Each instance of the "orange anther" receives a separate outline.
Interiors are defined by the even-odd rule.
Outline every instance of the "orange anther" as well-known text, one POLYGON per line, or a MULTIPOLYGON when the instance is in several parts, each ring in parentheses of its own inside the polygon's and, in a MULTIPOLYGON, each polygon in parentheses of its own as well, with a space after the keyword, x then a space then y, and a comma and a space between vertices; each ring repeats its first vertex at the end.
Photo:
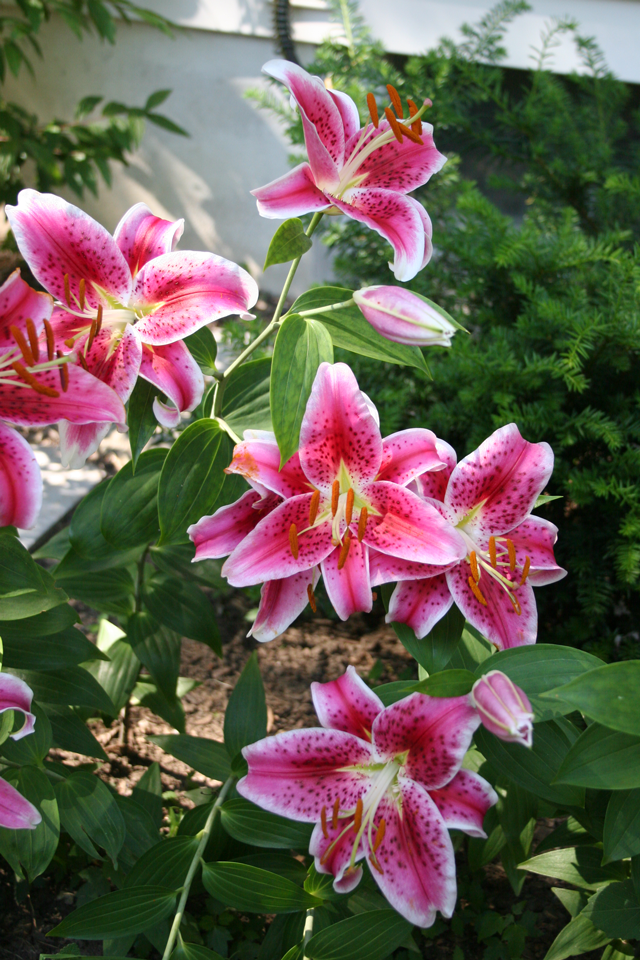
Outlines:
POLYGON ((25 322, 26 324, 27 333, 31 350, 36 362, 39 360, 40 352, 39 341, 34 322, 31 318, 27 318, 25 322))
POLYGON ((24 335, 15 325, 10 325, 10 332, 21 353, 24 360, 27 366, 33 366, 35 363, 35 359, 24 335))
POLYGON ((372 92, 368 93, 366 98, 369 111, 371 118, 375 128, 379 128, 379 116, 376 101, 374 96, 372 92))
POLYGON ((49 361, 53 360, 55 355, 53 329, 49 320, 45 319, 43 320, 47 345, 47 355, 49 361))
POLYGON ((480 572, 478 566, 476 552, 472 550, 469 555, 469 560, 471 568, 472 575, 475 582, 478 583, 480 578, 480 572))
POLYGON ((385 116, 399 144, 403 142, 403 135, 397 120, 391 109, 387 107, 385 110, 385 116))
POLYGON ((342 570, 346 563, 350 549, 351 539, 350 535, 346 535, 339 555, 337 567, 338 567, 338 570, 342 570))
POLYGON ((386 823, 383 817, 381 819, 375 835, 373 846, 373 854, 377 851, 381 844, 384 838, 386 830, 386 823))
POLYGON ((360 829, 362 821, 363 805, 362 799, 358 798, 355 810, 354 820, 353 824, 355 832, 358 833, 360 829))
POLYGON ((419 135, 412 129, 408 127, 404 124, 398 121, 397 125, 402 134, 416 144, 423 145, 423 141, 419 135))
POLYGON ((10 366, 18 375, 21 379, 34 389, 34 391, 42 395, 54 398, 59 397, 59 392, 52 388, 38 382, 34 376, 19 362, 13 362, 10 366))
POLYGON ((369 861, 378 873, 382 875, 384 872, 376 858, 373 854, 368 857, 369 861))
POLYGON ((317 515, 319 507, 320 499, 320 494, 318 490, 315 490, 311 498, 309 512, 309 527, 312 527, 314 525, 317 515))
POLYGON ((528 555, 525 559, 524 568, 523 566, 522 574, 519 585, 521 586, 524 585, 529 573, 531 563, 528 555))
POLYGON ((347 525, 351 523, 353 511, 354 501, 354 497, 355 497, 353 489, 349 488, 347 492, 346 500, 345 517, 347 525))
POLYGON ((292 523, 289 529, 289 539, 290 549, 294 559, 298 560, 299 552, 299 548, 296 523, 292 523))
POLYGON ((324 838, 329 840, 329 836, 327 828, 327 815, 326 806, 323 806, 321 810, 321 826, 324 838))
POLYGON ((497 559, 496 544, 495 537, 491 536, 489 539, 489 548, 490 562, 492 567, 496 570, 497 564, 497 559))
POLYGON ((85 350, 86 354, 90 351, 97 332, 97 323, 95 317, 91 324, 88 338, 86 343, 85 350))
POLYGON ((361 510, 359 519, 358 524, 358 541, 362 542, 366 532, 366 528, 368 517, 368 511, 365 505, 361 510))
POLYGON ((74 337, 70 337, 64 341, 65 345, 70 349, 74 347, 75 343, 75 339, 74 337))
POLYGON ((65 299, 68 306, 72 305, 71 304, 70 279, 68 273, 65 273, 63 278, 65 299))
POLYGON ((313 613, 317 613, 317 606, 314 594, 312 585, 310 583, 307 587, 307 593, 309 604, 313 613))
POLYGON ((331 505, 332 517, 336 515, 338 507, 340 492, 340 484, 338 480, 334 480, 332 487, 331 505))
POLYGON ((332 816, 332 827, 334 830, 337 829, 338 823, 338 817, 340 805, 339 797, 336 797, 333 807, 332 816))
POLYGON ((403 108, 401 99, 396 89, 392 85, 388 84, 387 89, 392 105, 395 110, 398 117, 403 119, 403 108))
POLYGON ((473 593, 476 598, 483 606, 487 607, 487 602, 474 579, 470 576, 468 579, 468 583, 473 593))
MULTIPOLYGON (((61 385, 63 392, 67 391, 69 383, 69 373, 68 368, 66 363, 60 365, 58 369, 60 380, 61 385)), ((57 351, 57 356, 59 359, 63 357, 61 351, 57 351)))
POLYGON ((85 371, 89 372, 89 368, 86 360, 83 354, 79 352, 78 357, 78 361, 85 371))
POLYGON ((517 597, 509 592, 508 595, 514 608, 514 610, 519 617, 522 613, 521 607, 517 598, 517 597))
POLYGON ((509 565, 512 572, 516 570, 516 552, 515 547, 511 539, 507 539, 507 546, 509 558, 509 565))
MULTIPOLYGON (((420 137, 422 133, 422 122, 420 118, 419 118, 411 124, 411 129, 420 137)), ((407 103, 409 108, 410 117, 416 116, 415 115, 418 111, 417 105, 415 103, 412 99, 407 99, 407 103)))
POLYGON ((103 309, 102 304, 99 304, 97 311, 96 322, 96 333, 100 332, 102 326, 103 316, 103 309))
POLYGON ((86 282, 84 278, 81 278, 79 282, 79 300, 80 310, 84 311, 85 307, 86 293, 86 282))

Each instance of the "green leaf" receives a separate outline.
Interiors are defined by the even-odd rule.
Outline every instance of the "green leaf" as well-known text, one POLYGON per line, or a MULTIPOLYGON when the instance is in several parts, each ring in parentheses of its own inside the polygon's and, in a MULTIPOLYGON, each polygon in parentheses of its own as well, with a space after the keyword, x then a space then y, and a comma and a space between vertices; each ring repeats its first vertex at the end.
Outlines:
POLYGON ((307 872, 306 867, 300 861, 289 854, 276 853, 272 851, 268 853, 258 853, 234 858, 234 862, 242 863, 268 870, 295 882, 298 886, 303 886, 307 872))
POLYGON ((468 670, 448 669, 434 674, 416 684, 416 691, 436 697, 450 697, 463 696, 469 693, 475 681, 475 676, 468 670))
POLYGON ((41 670, 60 669, 95 659, 107 659, 105 655, 78 630, 70 627, 59 633, 42 637, 7 638, 0 630, 4 646, 3 662, 4 668, 13 668, 19 670, 41 670))
POLYGON ((593 845, 595 839, 574 817, 569 817, 567 820, 563 821, 549 834, 541 841, 536 845, 536 855, 537 855, 549 849, 560 847, 571 847, 581 845, 593 845))
POLYGON ((132 692, 132 702, 136 701, 167 721, 168 724, 183 733, 185 729, 185 718, 184 709, 179 699, 200 683, 196 681, 180 677, 177 683, 176 696, 169 698, 161 691, 154 682, 146 678, 140 678, 132 692))
POLYGON ((0 620, 0 636, 4 639, 15 639, 19 640, 58 634, 70 626, 80 621, 78 614, 69 604, 61 604, 39 615, 18 620, 0 620))
POLYGON ((549 851, 533 857, 519 864, 520 869, 567 882, 588 890, 596 890, 601 886, 614 880, 623 880, 626 876, 626 871, 622 863, 601 866, 602 852, 599 847, 589 846, 579 846, 549 851))
POLYGON ((392 909, 371 910, 335 923, 311 937, 305 949, 306 955, 312 960, 382 960, 392 954, 395 949, 404 944, 413 926, 392 909))
POLYGON ((494 647, 467 622, 460 640, 448 664, 448 668, 465 669, 476 672, 481 663, 496 655, 494 647))
POLYGON ((534 510, 546 504, 555 500, 562 499, 562 496, 554 495, 540 494, 533 505, 532 510, 534 510))
POLYGON ((157 538, 159 532, 157 495, 160 472, 168 451, 162 448, 156 448, 145 452, 139 458, 134 476, 132 462, 126 463, 109 483, 101 506, 101 532, 107 541, 120 550, 146 545, 157 538))
POLYGON ((143 611, 132 615, 127 624, 127 638, 136 656, 147 669, 159 688, 169 698, 175 697, 180 667, 181 637, 157 623, 151 615, 143 611))
POLYGON ((67 525, 51 537, 44 545, 37 550, 32 552, 32 557, 37 560, 40 559, 50 559, 61 560, 70 548, 69 537, 69 528, 67 525))
MULTIPOLYGON (((420 349, 391 342, 377 333, 354 304, 348 307, 318 316, 329 331, 334 345, 363 356, 396 364, 412 366, 428 374, 428 369, 420 349)), ((352 290, 333 286, 322 286, 311 289, 296 300, 290 310, 293 314, 346 301, 352 299, 352 290)))
POLYGON ((624 790, 640 788, 640 737, 612 730, 594 722, 583 732, 567 754, 557 772, 556 780, 557 784, 572 784, 604 790, 624 790))
POLYGON ((102 502, 107 492, 110 481, 106 480, 100 483, 89 492, 78 505, 73 514, 69 528, 69 538, 72 548, 82 557, 86 560, 93 561, 104 558, 108 559, 118 555, 119 551, 105 540, 100 527, 100 519, 102 502))
POLYGON ((526 749, 519 745, 503 742, 482 727, 477 730, 474 736, 478 748, 498 774, 504 776, 540 798, 559 806, 583 806, 584 792, 577 787, 556 785, 554 781, 560 766, 570 750, 573 734, 567 726, 552 720, 535 724, 532 749, 526 749))
MULTIPOLYGON (((464 616, 454 604, 443 618, 435 625, 427 636, 421 640, 415 639, 415 652, 408 646, 402 636, 398 633, 399 638, 418 662, 431 674, 440 672, 448 665, 460 641, 465 623, 464 616)), ((394 628, 401 625, 393 624, 394 628)), ((410 629, 405 624, 405 629, 410 629)))
POLYGON ((633 660, 600 666, 571 680, 543 694, 543 698, 558 699, 612 729, 634 735, 640 734, 640 698, 638 694, 640 687, 640 660, 633 660))
POLYGON ((545 693, 601 666, 602 662, 596 657, 579 649, 553 644, 537 644, 530 646, 517 647, 497 653, 477 668, 476 675, 481 676, 490 670, 500 670, 525 691, 533 706, 537 719, 544 720, 571 712, 575 709, 570 703, 562 701, 553 702, 543 697, 545 693))
POLYGON ((271 265, 289 262, 302 256, 312 247, 312 240, 306 235, 302 221, 296 217, 285 221, 279 226, 270 243, 264 265, 264 271, 271 265))
POLYGON ((153 384, 139 376, 127 404, 127 419, 129 439, 131 448, 133 469, 135 469, 139 457, 148 441, 155 432, 158 425, 153 408, 153 401, 156 396, 162 401, 166 400, 166 396, 153 384))
POLYGON ((640 854, 640 789, 617 791, 612 793, 608 803, 605 819, 603 839, 604 854, 603 863, 624 859, 640 854))
POLYGON ((267 715, 265 695, 256 652, 253 652, 250 657, 241 674, 228 701, 224 719, 224 742, 230 758, 234 760, 243 747, 265 737, 267 730, 267 715))
POLYGON ((172 91, 171 89, 162 89, 152 93, 147 99, 144 108, 146 110, 151 110, 163 103, 171 95, 172 91))
POLYGON ((139 932, 159 922, 170 915, 175 908, 176 894, 164 886, 154 885, 146 885, 118 890, 84 905, 70 914, 47 935, 88 940, 102 940, 117 936, 119 937, 139 932))
POLYGON ((20 671, 19 674, 33 690, 36 700, 46 704, 57 704, 88 707, 115 716, 116 712, 110 699, 101 686, 87 670, 79 666, 73 666, 60 671, 49 671, 41 673, 34 671, 20 671))
POLYGON ((231 765, 228 752, 224 744, 210 739, 181 734, 179 735, 164 735, 152 736, 147 739, 160 747, 166 752, 175 757, 206 777, 224 782, 231 774, 231 765))
POLYGON ((607 944, 611 939, 597 929, 589 919, 580 913, 569 922, 560 932, 545 955, 544 960, 564 960, 568 957, 582 955, 607 944))
POLYGON ((170 960, 223 960, 221 955, 203 946, 191 943, 187 943, 183 941, 174 951, 171 956, 170 960))
POLYGON ((124 819, 116 802, 108 788, 97 776, 85 771, 78 771, 70 775, 67 779, 56 784, 55 790, 62 826, 82 849, 93 858, 101 858, 94 844, 104 849, 116 868, 118 855, 125 841, 126 831, 124 819))
POLYGON ((158 490, 158 506, 161 535, 159 543, 181 542, 187 539, 187 527, 205 515, 213 513, 225 479, 223 471, 229 464, 232 454, 230 439, 215 421, 203 419, 193 423, 182 432, 170 450, 163 467, 158 490))
POLYGON ((106 711, 110 716, 117 716, 127 702, 133 690, 140 670, 141 664, 129 644, 125 640, 119 639, 109 646, 108 650, 110 661, 88 664, 87 668, 110 699, 112 706, 110 710, 106 711))
POLYGON ((300 849, 307 852, 313 827, 308 824, 296 822, 266 811, 247 800, 239 798, 229 800, 220 807, 221 821, 226 831, 235 839, 253 846, 277 849, 300 849))
POLYGON ((203 863, 202 874, 203 884, 210 895, 229 906, 242 911, 267 914, 290 913, 305 910, 322 905, 322 901, 312 896, 294 883, 276 874, 251 865, 234 862, 203 863))
POLYGON ((331 339, 326 329, 320 321, 289 314, 279 329, 275 344, 271 370, 270 404, 273 427, 281 455, 281 467, 297 450, 299 445, 300 427, 307 403, 319 365, 323 362, 333 363, 333 349, 331 339))
POLYGON ((177 634, 204 643, 220 656, 222 655, 221 642, 213 608, 199 587, 188 581, 157 573, 146 583, 143 595, 144 604, 157 621, 177 634))
POLYGON ((52 743, 52 732, 50 723, 47 715, 42 707, 34 702, 32 706, 32 711, 36 718, 35 730, 25 737, 16 741, 8 739, 0 747, 0 754, 10 762, 25 765, 41 766, 42 762, 47 755, 52 743))
POLYGON ((210 329, 206 326, 201 328, 192 334, 184 338, 183 342, 202 370, 203 374, 213 376, 217 374, 217 369, 215 363, 217 355, 217 344, 214 336, 210 329))
POLYGON ((50 721, 54 745, 61 749, 106 761, 108 757, 102 747, 86 725, 81 719, 70 707, 61 705, 57 706, 47 705, 46 709, 50 721))
POLYGON ((227 381, 223 396, 221 416, 238 437, 242 437, 245 430, 249 429, 260 430, 272 430, 269 393, 270 385, 271 357, 246 362, 234 370, 227 381))
POLYGON ((146 852, 136 863, 125 879, 124 888, 159 883, 172 890, 178 890, 184 883, 187 873, 200 842, 198 837, 187 837, 181 836, 163 839, 146 852))
POLYGON ((134 583, 128 568, 115 568, 97 572, 88 572, 83 575, 79 573, 61 578, 58 583, 75 599, 80 600, 88 606, 99 611, 125 617, 129 616, 133 612, 134 602, 134 583))
POLYGON ((123 870, 130 870, 145 852, 153 847, 160 840, 158 831, 152 818, 145 808, 132 797, 126 797, 115 794, 114 798, 123 816, 127 830, 125 842, 120 854, 119 860, 123 870))
POLYGON ((57 588, 51 575, 34 561, 28 551, 11 532, 11 528, 0 529, 0 620, 18 620, 30 618, 49 610, 66 601, 68 596, 61 590, 57 588))
POLYGON ((25 766, 21 768, 3 772, 3 777, 9 782, 28 800, 36 806, 42 817, 41 823, 33 830, 11 830, 0 827, 0 853, 8 862, 18 877, 24 879, 25 875, 31 882, 45 871, 56 852, 60 832, 59 815, 53 787, 49 779, 43 771, 32 766, 25 766))
POLYGON ((150 112, 145 114, 146 118, 157 126, 177 135, 188 137, 189 133, 183 128, 167 117, 161 114, 153 113, 150 112))
POLYGON ((583 915, 610 938, 619 938, 624 940, 640 938, 640 901, 636 895, 632 881, 628 880, 622 883, 613 883, 601 890, 589 900, 583 911, 583 915))

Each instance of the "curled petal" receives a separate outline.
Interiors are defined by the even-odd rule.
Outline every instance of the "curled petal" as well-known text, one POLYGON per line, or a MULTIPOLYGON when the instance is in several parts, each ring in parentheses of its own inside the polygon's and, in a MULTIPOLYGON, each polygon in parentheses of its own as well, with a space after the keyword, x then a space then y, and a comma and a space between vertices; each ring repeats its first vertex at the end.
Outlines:
POLYGON ((371 586, 375 587, 385 583, 396 581, 415 580, 434 577, 449 568, 438 565, 419 563, 402 559, 370 549, 369 554, 371 586))
POLYGON ((478 587, 486 602, 485 606, 472 591, 469 585, 469 566, 465 562, 451 569, 445 574, 449 588, 456 604, 469 622, 479 630, 481 634, 501 650, 517 646, 535 643, 537 634, 537 611, 533 589, 528 582, 517 589, 516 595, 519 606, 519 614, 509 598, 506 590, 490 576, 482 572, 478 587))
POLYGON ((61 461, 63 466, 72 469, 81 468, 89 457, 97 450, 100 444, 112 427, 112 423, 97 422, 85 424, 75 424, 63 419, 58 425, 60 443, 61 461))
POLYGON ((179 413, 193 411, 201 400, 204 388, 204 379, 200 368, 183 342, 177 340, 175 343, 158 346, 143 344, 140 368, 140 375, 164 392, 174 405, 175 415, 169 411, 169 418, 175 422, 166 423, 162 418, 164 411, 170 409, 161 403, 157 419, 166 426, 175 426, 179 419, 179 413))
POLYGON ((34 525, 42 505, 43 482, 35 456, 28 442, 14 430, 0 423, 0 526, 13 525, 22 529, 29 529, 34 525))
POLYGON ((194 561, 206 559, 217 559, 229 555, 255 527, 264 516, 278 504, 279 500, 274 495, 265 499, 256 490, 249 490, 235 503, 221 507, 212 515, 204 516, 196 523, 188 527, 187 533, 196 546, 194 561))
POLYGON ((444 573, 424 579, 401 580, 397 585, 390 600, 387 622, 403 623, 411 627, 419 639, 428 635, 435 625, 446 614, 453 604, 453 599, 444 573))
MULTIPOLYGON (((356 533, 352 531, 347 557, 340 569, 340 562, 343 546, 339 544, 322 562, 323 581, 329 598, 337 614, 343 620, 347 620, 354 612, 371 612, 373 601, 369 573, 368 548, 358 541, 356 533)), ((358 525, 353 525, 356 531, 358 525)))
POLYGON ((310 166, 306 161, 280 177, 261 187, 250 191, 256 199, 259 214, 265 218, 282 219, 327 209, 331 206, 331 202, 315 184, 310 166))
MULTIPOLYGON (((320 873, 333 875, 334 879, 333 885, 336 892, 347 893, 355 889, 362 877, 362 868, 349 869, 356 833, 353 825, 346 830, 344 819, 339 819, 334 829, 330 816, 326 825, 326 837, 321 824, 316 824, 311 837, 309 852, 314 856, 316 870, 320 873)), ((361 860, 365 855, 364 844, 360 841, 354 862, 361 860)))
POLYGON ((38 334, 42 331, 43 319, 49 319, 52 312, 53 301, 49 294, 33 290, 21 277, 20 270, 16 269, 0 287, 0 356, 8 349, 15 350, 16 344, 10 329, 11 325, 17 327, 22 333, 26 334, 26 320, 31 318, 38 334))
MULTIPOLYGON (((423 144, 417 144, 406 137, 401 144, 395 139, 377 148, 358 166, 358 174, 367 173, 365 184, 367 188, 378 188, 395 191, 404 194, 410 192, 423 185, 445 165, 447 159, 436 149, 433 138, 433 126, 423 121, 421 137, 423 144)), ((363 147, 382 132, 388 132, 390 128, 388 121, 382 120, 377 131, 373 126, 363 142, 363 147)), ((349 156, 358 143, 361 134, 358 130, 347 143, 345 154, 349 156)))
MULTIPOLYGON (((336 89, 328 89, 328 93, 339 110, 342 120, 344 131, 345 140, 348 141, 354 135, 360 133, 360 120, 358 108, 350 96, 336 89)), ((349 153, 345 149, 345 156, 348 157, 349 153)))
POLYGON ((439 460, 445 464, 444 468, 439 470, 421 474, 411 486, 421 497, 438 501, 444 501, 449 479, 457 461, 456 451, 446 442, 437 437, 436 442, 436 449, 439 460))
POLYGON ((297 820, 314 823, 320 820, 323 807, 331 811, 337 798, 341 809, 353 809, 370 785, 370 777, 361 768, 372 761, 371 747, 364 741, 346 732, 319 728, 310 728, 289 731, 272 736, 245 747, 242 752, 250 771, 236 786, 240 794, 268 811, 297 820))
POLYGON ((259 289, 252 277, 238 265, 224 258, 210 253, 187 251, 177 251, 156 257, 143 266, 136 278, 132 301, 140 306, 153 309, 135 325, 136 332, 142 341, 148 344, 163 345, 182 339, 210 322, 232 314, 244 314, 256 303, 259 289))
POLYGON ((115 229, 113 237, 128 263, 132 276, 135 276, 142 266, 150 260, 163 254, 172 252, 182 235, 184 228, 184 220, 168 221, 154 215, 147 205, 141 202, 131 207, 124 215, 115 229))
POLYGON ((446 465, 440 458, 437 448, 437 438, 432 431, 421 428, 410 428, 390 435, 384 438, 382 444, 382 458, 381 467, 377 479, 396 483, 405 486, 426 472, 444 470, 446 465))
POLYGON ((38 810, 9 783, 0 776, 0 826, 9 829, 33 829, 41 822, 42 818, 38 810))
POLYGON ((18 732, 11 734, 12 739, 18 740, 33 732, 36 719, 31 710, 33 691, 23 680, 10 674, 0 672, 0 713, 10 710, 21 712, 24 716, 24 724, 18 732))
POLYGON ((489 808, 497 803, 498 796, 489 783, 476 773, 462 768, 444 788, 430 791, 430 796, 438 808, 448 829, 458 829, 473 837, 485 838, 486 834, 483 828, 484 817, 489 808))
POLYGON ((128 304, 132 288, 131 273, 122 252, 106 229, 78 207, 53 194, 41 194, 31 188, 19 192, 17 206, 7 206, 5 210, 20 250, 34 275, 46 290, 62 301, 66 301, 64 275, 68 274, 72 305, 77 308, 80 297, 80 281, 85 280, 85 299, 90 307, 96 308, 104 298, 99 289, 120 303, 128 304))
POLYGON ((315 710, 321 725, 326 728, 341 730, 367 740, 371 740, 371 728, 376 717, 383 709, 383 703, 359 676, 353 666, 349 665, 345 673, 336 680, 325 683, 313 682, 311 686, 311 694, 315 710))
POLYGON ((350 368, 344 363, 330 364, 323 361, 318 370, 302 421, 300 435, 300 463, 306 477, 326 495, 330 495, 333 482, 340 475, 341 463, 345 467, 351 482, 357 486, 371 480, 379 473, 382 453, 382 443, 379 428, 350 368))
POLYGON ((479 724, 480 720, 469 696, 437 698, 418 693, 414 693, 385 709, 376 719, 373 726, 373 743, 380 756, 389 759, 408 751, 405 767, 406 775, 416 780, 429 790, 444 787, 459 770, 464 756, 470 745, 472 736, 479 724))
POLYGON ((541 586, 555 582, 565 577, 567 571, 557 565, 554 555, 553 548, 557 538, 557 527, 545 519, 533 516, 529 517, 508 534, 515 547, 518 568, 522 570, 528 556, 530 563, 530 571, 527 580, 534 586, 541 586))
POLYGON ((261 642, 266 642, 276 638, 286 630, 303 611, 309 602, 309 587, 313 589, 319 578, 319 570, 315 567, 290 576, 276 580, 267 581, 261 588, 261 599, 257 616, 248 635, 261 642))
POLYGON ((311 486, 308 482, 302 470, 298 453, 294 454, 280 470, 280 453, 274 434, 266 434, 257 439, 247 439, 235 446, 232 461, 225 472, 230 474, 235 473, 244 477, 251 485, 258 484, 285 498, 309 492, 311 486))

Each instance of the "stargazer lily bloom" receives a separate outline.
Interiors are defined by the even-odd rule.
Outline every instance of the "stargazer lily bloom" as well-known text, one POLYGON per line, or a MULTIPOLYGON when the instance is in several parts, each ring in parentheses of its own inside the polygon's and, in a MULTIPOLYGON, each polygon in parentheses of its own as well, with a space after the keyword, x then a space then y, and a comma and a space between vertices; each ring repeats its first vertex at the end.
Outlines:
MULTIPOLYGON (((15 270, 0 288, 0 420, 20 426, 42 426, 54 423, 62 418, 78 425, 107 419, 124 425, 126 415, 122 402, 111 388, 72 362, 56 348, 50 320, 53 304, 49 294, 34 291, 20 276, 20 270, 15 270)), ((14 525, 24 529, 33 526, 42 505, 42 479, 34 454, 26 440, 14 430, 0 422, 0 526, 14 525)))
POLYGON ((470 623, 500 649, 534 643, 537 635, 537 611, 532 587, 553 583, 567 574, 555 561, 553 547, 557 538, 557 527, 548 521, 530 514, 539 495, 546 486, 553 469, 553 452, 547 442, 533 443, 524 441, 515 423, 498 429, 473 452, 456 466, 454 456, 445 470, 432 477, 426 475, 417 481, 426 502, 436 506, 463 537, 466 549, 464 558, 444 574, 421 573, 418 565, 395 570, 399 582, 391 598, 387 620, 410 625, 419 638, 424 637, 455 602, 470 623))
POLYGON ((375 230, 392 245, 395 257, 391 267, 398 280, 407 281, 416 275, 429 260, 432 253, 432 224, 421 203, 405 195, 425 184, 447 161, 434 145, 432 126, 419 118, 432 101, 426 101, 420 109, 409 99, 407 124, 403 123, 404 109, 397 91, 389 85, 391 105, 384 110, 385 119, 380 119, 373 94, 367 96, 372 121, 361 128, 357 107, 349 96, 337 90, 327 89, 320 78, 312 76, 299 66, 284 60, 272 60, 264 65, 263 72, 280 81, 287 87, 300 112, 309 162, 301 164, 271 183, 252 191, 257 200, 259 213, 268 218, 287 218, 310 212, 325 211, 345 214, 375 230))
POLYGON ((484 837, 483 819, 487 809, 498 801, 494 790, 480 775, 460 768, 480 719, 468 696, 438 699, 417 692, 384 709, 379 697, 364 684, 352 666, 338 680, 310 686, 314 705, 322 727, 294 730, 263 739, 242 749, 249 773, 237 783, 238 793, 269 811, 299 821, 316 823, 309 846, 319 872, 333 875, 335 890, 346 894, 362 879, 360 861, 366 858, 379 888, 393 907, 410 922, 422 927, 432 926, 438 909, 445 918, 452 915, 456 900, 455 860, 449 829, 459 829, 475 837, 484 837))
POLYGON ((227 472, 242 474, 255 489, 230 506, 188 528, 196 547, 196 559, 229 555, 221 571, 234 587, 264 583, 263 601, 253 633, 260 639, 271 639, 295 619, 309 600, 313 604, 313 587, 320 567, 328 595, 341 619, 358 610, 369 611, 373 605, 368 555, 371 548, 394 559, 447 567, 465 555, 465 542, 437 510, 405 487, 425 471, 443 469, 432 432, 424 430, 405 430, 382 440, 375 408, 359 388, 348 365, 320 364, 301 426, 299 450, 279 472, 280 455, 274 439, 265 435, 239 444, 227 472))
MULTIPOLYGON (((10 735, 15 741, 33 732, 36 718, 31 711, 32 691, 24 681, 8 673, 0 673, 0 714, 10 711, 22 713, 25 719, 21 729, 10 735)), ((0 826, 12 829, 34 829, 41 821, 41 815, 34 805, 23 797, 10 783, 0 777, 0 826)))
MULTIPOLYGON (((102 226, 77 207, 56 196, 25 189, 19 194, 17 206, 7 206, 5 210, 21 252, 39 282, 57 299, 52 324, 56 341, 75 351, 79 363, 112 387, 126 403, 140 374, 170 398, 171 407, 156 399, 154 409, 157 419, 166 426, 176 426, 181 412, 194 410, 202 397, 203 374, 181 339, 214 320, 236 313, 244 315, 257 300, 258 288, 251 276, 237 265, 212 253, 173 250, 183 230, 183 221, 169 222, 153 215, 143 202, 135 205, 123 217, 112 236, 102 226)), ((82 428, 62 425, 61 440, 66 461, 78 465, 94 450, 110 427, 108 423, 82 428)))

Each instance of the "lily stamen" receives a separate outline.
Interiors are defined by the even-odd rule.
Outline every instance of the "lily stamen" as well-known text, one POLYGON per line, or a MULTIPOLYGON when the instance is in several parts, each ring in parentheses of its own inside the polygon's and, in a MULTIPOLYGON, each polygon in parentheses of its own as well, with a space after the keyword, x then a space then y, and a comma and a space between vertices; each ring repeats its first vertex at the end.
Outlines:
POLYGON ((94 318, 91 323, 89 334, 85 348, 85 353, 88 353, 91 349, 94 340, 97 332, 97 323, 94 318))
POLYGON ((321 810, 321 828, 325 839, 329 839, 329 836, 327 828, 327 815, 326 806, 323 806, 321 810))
POLYGON ((47 346, 47 353, 48 361, 50 362, 54 359, 55 353, 53 329, 49 320, 45 319, 43 320, 47 346))
POLYGON ((469 555, 469 561, 471 568, 472 575, 475 582, 478 583, 480 579, 480 572, 478 566, 476 552, 472 550, 469 555))
POLYGON ((336 797, 333 807, 332 816, 332 828, 335 830, 338 824, 338 818, 340 803, 339 797, 336 797))
POLYGON ((359 519, 358 524, 358 542, 362 542, 366 532, 366 528, 368 517, 368 511, 366 506, 363 506, 361 510, 359 519))
POLYGON ((377 829, 372 848, 372 853, 375 854, 378 849, 383 841, 386 831, 386 821, 382 818, 377 829))
POLYGON ((80 310, 83 311, 85 310, 86 286, 86 282, 84 278, 81 278, 79 282, 79 302, 80 310))
POLYGON ((385 116, 397 141, 401 144, 403 143, 403 135, 397 120, 391 109, 387 107, 384 111, 385 112, 385 116))
POLYGON ((368 93, 366 98, 369 111, 373 124, 376 129, 379 127, 379 116, 376 101, 373 93, 368 93))
POLYGON ((510 571, 514 572, 516 568, 516 552, 515 547, 511 539, 507 538, 507 547, 509 558, 509 563, 510 571))
POLYGON ((83 353, 79 353, 78 355, 78 359, 81 365, 85 371, 89 372, 89 368, 83 353))
POLYGON ((522 613, 522 610, 518 600, 514 593, 508 593, 509 598, 514 608, 514 610, 519 617, 522 613))
POLYGON ((320 494, 318 490, 315 490, 313 494, 310 502, 309 513, 309 522, 308 524, 309 528, 313 527, 317 516, 319 507, 320 499, 320 494))
POLYGON ((363 802, 361 796, 357 802, 355 810, 353 825, 356 832, 359 833, 362 822, 363 806, 363 802))
POLYGON ((346 535, 343 542, 341 550, 339 555, 338 562, 337 566, 338 570, 342 570, 346 563, 350 549, 351 539, 350 535, 346 535))
POLYGON ((473 577, 469 576, 468 581, 469 586, 477 600, 484 606, 488 606, 487 602, 485 598, 481 592, 476 582, 473 577))
POLYGON ((299 555, 299 545, 298 541, 297 528, 295 523, 292 523, 289 530, 289 539, 290 549, 293 556, 296 561, 299 555))
POLYGON ((64 288, 65 300, 68 306, 71 306, 71 300, 70 281, 69 274, 65 273, 63 278, 64 288))
POLYGON ((10 365, 11 367, 23 381, 31 387, 35 392, 48 397, 57 398, 60 394, 56 390, 38 382, 36 378, 20 363, 16 361, 10 365))
MULTIPOLYGON (((411 128, 419 137, 422 133, 422 121, 418 116, 418 119, 411 123, 411 128)), ((418 108, 414 101, 408 98, 407 103, 409 108, 410 118, 414 117, 418 112, 418 108)))
POLYGON ((336 515, 338 508, 340 493, 340 482, 335 479, 332 485, 331 506, 332 518, 336 515))
POLYGON ((28 367, 34 366, 36 361, 26 340, 22 332, 15 325, 11 325, 9 329, 12 336, 20 351, 25 362, 28 367))
POLYGON ((313 588, 310 583, 307 587, 307 593, 309 604, 313 613, 317 613, 317 606, 314 593, 313 588))
POLYGON ((371 854, 368 859, 377 872, 382 875, 384 871, 374 854, 371 854))
POLYGON ((355 495, 352 487, 347 492, 346 499, 345 518, 347 526, 351 525, 352 518, 355 495))
POLYGON ((490 561, 491 565, 495 570, 497 567, 497 557, 495 536, 491 536, 489 539, 489 549, 490 561))
POLYGON ((387 84, 386 88, 390 98, 392 105, 396 112, 397 116, 401 119, 404 117, 403 108, 401 99, 395 87, 389 84, 387 84))
POLYGON ((402 134, 415 143, 419 145, 423 145, 423 141, 419 135, 412 129, 408 127, 403 123, 397 121, 397 125, 402 134))
POLYGON ((37 364, 38 359, 39 361, 40 351, 38 337, 34 322, 31 318, 27 318, 25 322, 31 351, 37 364))
POLYGON ((520 586, 524 585, 529 573, 531 564, 530 557, 526 556, 519 585, 520 586))
POLYGON ((103 315, 103 307, 100 303, 97 310, 96 323, 96 334, 99 333, 102 327, 103 315))
MULTIPOLYGON (((65 392, 67 391, 69 383, 69 372, 66 363, 62 363, 58 369, 62 391, 65 392)), ((61 351, 57 351, 57 355, 58 359, 62 359, 63 355, 61 351)))

